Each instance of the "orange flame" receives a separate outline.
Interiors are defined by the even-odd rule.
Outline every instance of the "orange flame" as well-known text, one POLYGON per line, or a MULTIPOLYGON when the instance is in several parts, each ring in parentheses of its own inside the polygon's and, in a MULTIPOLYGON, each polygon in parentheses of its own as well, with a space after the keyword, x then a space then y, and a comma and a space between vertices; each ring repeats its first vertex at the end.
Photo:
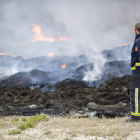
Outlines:
POLYGON ((124 43, 124 45, 128 45, 133 43, 131 42, 127 42, 129 43, 124 43))
POLYGON ((69 37, 64 36, 62 37, 60 37, 59 40, 62 41, 73 41, 68 38, 69 37))
POLYGON ((5 55, 5 52, 1 53, 0 54, 1 55, 5 55))
POLYGON ((89 57, 94 54, 93 53, 91 50, 90 54, 87 54, 87 57, 89 57))
POLYGON ((32 43, 34 43, 38 41, 43 41, 54 42, 55 40, 55 38, 49 37, 47 37, 43 35, 41 30, 41 26, 37 25, 34 23, 30 23, 31 26, 33 26, 32 32, 34 32, 33 39, 32 43))
POLYGON ((53 52, 52 52, 47 55, 50 57, 54 57, 55 53, 53 52))
POLYGON ((23 48, 25 46, 28 45, 29 42, 24 42, 21 44, 23 48))
POLYGON ((17 55, 13 55, 12 57, 19 57, 17 55))
POLYGON ((65 64, 63 65, 62 66, 63 69, 67 67, 66 66, 65 64))

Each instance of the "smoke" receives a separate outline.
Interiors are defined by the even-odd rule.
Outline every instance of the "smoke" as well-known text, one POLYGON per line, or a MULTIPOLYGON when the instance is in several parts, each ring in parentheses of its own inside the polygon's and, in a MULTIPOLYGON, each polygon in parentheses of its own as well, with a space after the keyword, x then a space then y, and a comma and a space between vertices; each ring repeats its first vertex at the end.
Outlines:
POLYGON ((92 82, 96 80, 100 80, 101 78, 101 76, 103 72, 105 63, 106 63, 106 60, 101 53, 95 52, 94 53, 94 54, 90 56, 89 57, 88 59, 89 63, 93 63, 94 67, 93 70, 91 70, 89 69, 86 73, 84 78, 82 79, 85 81, 92 82))
POLYGON ((134 38, 134 25, 139 22, 140 12, 137 12, 139 8, 140 0, 129 0, 125 1, 119 0, 114 1, 110 0, 77 0, 73 1, 69 0, 51 0, 53 1, 47 0, 26 0, 22 1, 16 0, 7 0, 5 1, 1 0, 0 9, 0 30, 1 28, 0 37, 1 46, 0 49, 0 53, 5 52, 6 54, 22 56, 23 57, 30 58, 40 56, 47 56, 50 52, 54 52, 56 56, 57 55, 68 55, 75 56, 87 53, 93 50, 100 52, 105 49, 111 49, 115 47, 120 46, 127 42, 133 42, 134 38), (35 32, 32 31, 33 27, 29 24, 32 23, 40 27, 43 34, 42 36, 37 35, 37 37, 44 38, 40 41, 33 42, 34 38, 35 32), (55 42, 49 42, 48 37, 55 39, 55 42))

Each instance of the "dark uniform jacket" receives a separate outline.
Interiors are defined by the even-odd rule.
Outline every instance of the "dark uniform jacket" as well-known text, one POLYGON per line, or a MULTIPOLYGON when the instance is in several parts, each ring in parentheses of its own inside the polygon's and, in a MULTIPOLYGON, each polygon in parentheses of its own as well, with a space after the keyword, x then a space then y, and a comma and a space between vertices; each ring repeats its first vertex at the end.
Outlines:
POLYGON ((131 54, 131 65, 132 73, 140 73, 140 34, 138 34, 135 39, 131 54))

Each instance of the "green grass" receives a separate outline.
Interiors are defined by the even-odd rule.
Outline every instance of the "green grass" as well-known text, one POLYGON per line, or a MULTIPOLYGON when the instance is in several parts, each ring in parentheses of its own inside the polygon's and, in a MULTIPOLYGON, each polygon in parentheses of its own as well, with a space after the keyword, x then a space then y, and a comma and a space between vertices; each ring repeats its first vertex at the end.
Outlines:
POLYGON ((77 135, 78 134, 75 133, 71 134, 71 137, 77 137, 77 135))
POLYGON ((22 118, 21 121, 26 122, 27 122, 27 118, 22 118))
POLYGON ((48 131, 44 134, 49 135, 53 132, 49 131, 48 131))
POLYGON ((42 121, 48 121, 48 117, 47 119, 46 115, 42 114, 41 115, 33 116, 28 119, 28 121, 35 122, 33 123, 38 123, 42 121))
POLYGON ((14 130, 8 133, 10 134, 8 135, 12 135, 21 134, 21 131, 19 130, 14 130))
POLYGON ((19 120, 19 118, 14 118, 13 117, 12 122, 18 122, 19 120))
POLYGON ((6 128, 8 126, 7 122, 4 121, 0 121, 0 128, 6 128))
POLYGON ((29 128, 33 128, 36 124, 35 124, 32 122, 26 122, 28 123, 24 123, 19 126, 19 129, 24 130, 25 130, 29 128))
POLYGON ((44 121, 48 121, 48 117, 47 119, 46 115, 42 114, 40 115, 34 116, 27 118, 23 118, 21 119, 24 123, 20 125, 19 124, 19 129, 24 130, 26 129, 35 127, 38 123, 44 121))

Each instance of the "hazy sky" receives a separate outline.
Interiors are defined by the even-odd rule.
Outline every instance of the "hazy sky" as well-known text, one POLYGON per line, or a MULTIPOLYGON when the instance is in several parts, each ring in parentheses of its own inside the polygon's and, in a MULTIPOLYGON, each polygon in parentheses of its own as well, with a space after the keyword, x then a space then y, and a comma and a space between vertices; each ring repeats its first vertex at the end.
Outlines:
POLYGON ((140 11, 139 13, 140 0, 0 0, 0 53, 6 52, 5 54, 15 55, 19 55, 27 58, 41 56, 48 56, 49 52, 53 52, 57 55, 78 55, 86 53, 89 53, 94 50, 99 51, 106 49, 110 49, 119 46, 121 46, 125 43, 129 42, 133 42, 134 38, 134 25, 140 21, 140 11))

